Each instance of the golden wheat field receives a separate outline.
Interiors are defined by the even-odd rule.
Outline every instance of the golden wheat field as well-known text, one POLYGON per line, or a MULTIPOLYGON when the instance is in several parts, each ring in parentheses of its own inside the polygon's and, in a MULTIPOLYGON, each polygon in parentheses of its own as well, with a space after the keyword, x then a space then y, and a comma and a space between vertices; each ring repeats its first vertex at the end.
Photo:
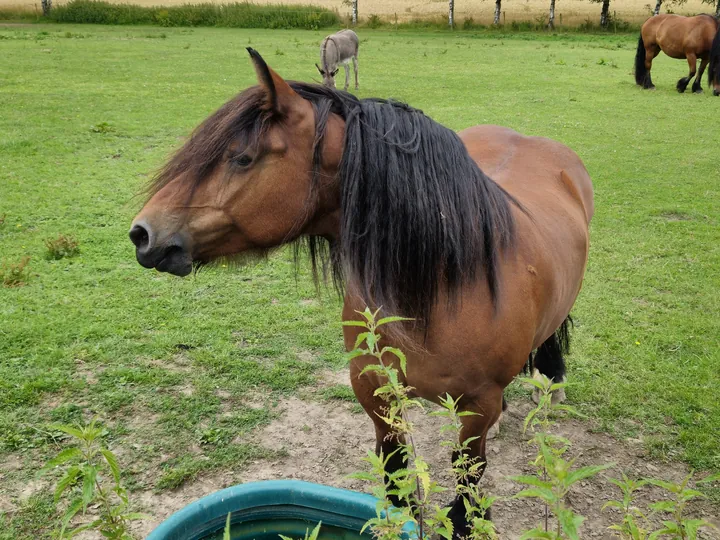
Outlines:
MULTIPOLYGON (((447 16, 447 0, 359 0, 359 12, 361 20, 373 14, 391 22, 396 20, 402 22, 414 19, 440 18, 447 16)), ((556 24, 574 26, 589 20, 598 23, 601 5, 588 0, 556 0, 556 24)), ((502 0, 503 21, 534 21, 546 18, 549 6, 549 0, 502 0)), ((649 16, 656 0, 611 0, 610 11, 617 19, 639 24, 649 16)), ((475 22, 487 24, 492 22, 494 7, 494 0, 455 0, 456 21, 461 22, 471 16, 475 22)), ((350 11, 349 4, 339 0, 267 0, 255 3, 267 4, 311 4, 337 10, 341 15, 349 16, 350 11)), ((670 6, 673 12, 680 14, 694 14, 713 11, 714 6, 703 4, 701 0, 689 0, 683 6, 670 6)), ((190 3, 197 3, 214 0, 128 0, 128 3, 144 5, 176 5, 190 3)), ((40 10, 40 0, 33 1, 23 0, 0 0, 0 7, 21 6, 29 10, 40 10)), ((56 4, 64 3, 56 0, 56 4)))

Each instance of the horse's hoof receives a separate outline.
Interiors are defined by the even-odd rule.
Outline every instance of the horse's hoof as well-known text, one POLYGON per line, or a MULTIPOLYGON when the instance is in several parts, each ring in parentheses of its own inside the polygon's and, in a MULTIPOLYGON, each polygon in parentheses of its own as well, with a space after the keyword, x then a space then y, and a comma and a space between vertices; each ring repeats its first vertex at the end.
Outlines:
POLYGON ((699 89, 694 89, 693 92, 695 94, 701 94, 703 93, 703 89, 701 88, 697 88, 699 89))
POLYGON ((652 86, 647 86, 643 88, 646 90, 655 90, 656 88, 653 84, 652 86))
POLYGON ((720 91, 716 90, 713 90, 713 95, 716 96, 720 96, 720 91))

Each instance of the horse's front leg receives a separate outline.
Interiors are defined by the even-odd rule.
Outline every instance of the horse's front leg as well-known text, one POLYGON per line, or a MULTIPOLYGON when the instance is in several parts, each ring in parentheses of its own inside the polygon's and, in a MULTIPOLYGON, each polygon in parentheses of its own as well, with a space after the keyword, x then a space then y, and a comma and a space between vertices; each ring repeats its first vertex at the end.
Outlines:
MULTIPOLYGON (((472 464, 477 463, 482 464, 473 476, 462 475, 462 471, 455 471, 459 474, 458 481, 458 494, 451 504, 451 508, 448 515, 453 522, 453 540, 458 540, 469 536, 471 531, 471 522, 466 513, 464 499, 468 497, 463 494, 464 490, 475 490, 487 466, 486 455, 486 443, 489 430, 498 420, 501 414, 503 406, 503 388, 498 385, 489 385, 483 391, 481 396, 475 400, 463 405, 462 410, 472 412, 476 414, 461 417, 462 425, 460 436, 461 442, 474 437, 479 437, 469 442, 466 456, 470 459, 472 464)), ((483 518, 490 520, 490 511, 489 508, 483 518)), ((453 458, 453 465, 459 456, 455 452, 453 458)))
MULTIPOLYGON (((398 470, 407 466, 405 457, 400 449, 401 445, 405 444, 405 437, 392 431, 389 426, 380 416, 384 416, 387 405, 385 401, 374 395, 375 390, 381 385, 376 374, 372 373, 360 374, 366 365, 378 362, 373 356, 361 356, 353 359, 350 366, 351 384, 356 397, 374 424, 376 439, 376 455, 382 455, 387 461, 385 468, 386 478, 398 470)), ((393 505, 398 506, 404 504, 392 495, 389 499, 393 505)))
POLYGON ((676 86, 678 92, 683 93, 686 89, 689 83, 694 77, 696 73, 697 63, 697 56, 692 53, 688 53, 686 56, 689 67, 689 75, 679 80, 676 86))
POLYGON ((706 68, 709 61, 709 53, 701 57, 701 64, 694 82, 692 88, 693 93, 702 93, 703 91, 701 84, 702 78, 706 68))

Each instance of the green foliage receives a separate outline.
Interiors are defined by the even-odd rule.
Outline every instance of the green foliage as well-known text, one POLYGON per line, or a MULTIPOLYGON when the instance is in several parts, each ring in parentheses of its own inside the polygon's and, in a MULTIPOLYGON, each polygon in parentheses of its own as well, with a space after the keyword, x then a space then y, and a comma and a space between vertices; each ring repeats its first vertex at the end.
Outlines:
POLYGON ((649 538, 653 540, 662 536, 669 536, 673 540, 695 540, 697 536, 697 531, 702 528, 716 528, 713 524, 703 519, 691 519, 686 516, 686 510, 688 505, 692 500, 706 496, 697 490, 689 488, 688 485, 693 476, 691 471, 681 482, 677 483, 654 479, 649 479, 648 482, 669 492, 671 499, 651 504, 650 507, 654 512, 670 514, 670 518, 663 521, 663 528, 652 533, 649 538))
POLYGON ((528 539, 579 540, 579 529, 585 517, 575 513, 568 505, 566 499, 573 485, 606 469, 610 468, 612 464, 586 466, 574 469, 574 459, 566 460, 563 456, 570 448, 571 442, 565 438, 550 434, 550 428, 553 423, 551 416, 558 413, 576 413, 571 407, 552 403, 552 393, 565 387, 567 383, 554 383, 542 374, 540 380, 529 378, 520 379, 540 390, 540 398, 536 408, 529 412, 524 421, 524 430, 529 428, 535 433, 530 442, 537 447, 538 452, 532 463, 536 468, 536 475, 510 477, 513 481, 530 486, 516 494, 513 498, 534 498, 543 502, 546 510, 544 527, 538 527, 524 534, 521 538, 528 539), (549 512, 555 517, 556 525, 553 531, 549 526, 549 512))
POLYGON ((30 274, 28 264, 30 260, 30 256, 26 256, 16 263, 9 263, 5 260, 0 267, 0 280, 4 287, 19 287, 27 284, 30 278, 30 274))
MULTIPOLYGON (((386 464, 393 454, 386 456, 369 451, 364 459, 372 467, 369 473, 356 473, 352 477, 370 482, 373 494, 378 498, 377 515, 366 523, 365 528, 370 528, 374 537, 384 540, 400 540, 403 536, 403 529, 409 524, 417 531, 420 538, 437 536, 450 540, 453 535, 452 523, 448 515, 451 507, 440 507, 430 502, 430 497, 446 490, 432 479, 428 463, 417 452, 412 440, 413 426, 407 415, 411 409, 423 409, 421 401, 410 397, 411 387, 406 386, 403 379, 406 373, 406 357, 402 351, 393 347, 380 347, 378 329, 382 325, 410 320, 402 317, 387 317, 377 320, 378 310, 372 313, 367 307, 364 312, 358 312, 365 320, 343 322, 345 326, 361 327, 365 330, 357 336, 354 350, 348 354, 349 360, 358 356, 373 356, 378 362, 366 365, 361 374, 372 372, 384 383, 374 392, 388 404, 379 417, 389 426, 391 435, 399 443, 396 451, 403 456, 406 466, 386 476, 386 464), (392 499, 403 502, 399 508, 392 505, 392 499)), ((443 434, 450 434, 450 439, 441 443, 460 454, 451 467, 457 480, 456 493, 463 500, 473 540, 488 540, 498 538, 494 526, 486 517, 487 511, 497 498, 484 496, 476 484, 484 464, 465 454, 474 438, 457 442, 462 426, 460 417, 474 413, 457 411, 457 401, 447 394, 441 401, 443 409, 433 414, 447 418, 449 423, 443 428, 443 434)))
MULTIPOLYGON (((320 530, 322 523, 320 520, 311 532, 307 528, 304 536, 304 540, 317 540, 319 535, 320 530)), ((282 540, 295 540, 287 536, 279 535, 282 540)))
POLYGON ((106 538, 113 540, 132 540, 128 523, 145 518, 142 514, 130 512, 128 494, 121 481, 121 469, 115 456, 105 445, 103 439, 107 434, 106 429, 93 420, 88 424, 65 425, 57 424, 51 428, 68 436, 76 445, 65 448, 46 464, 40 472, 41 474, 59 468, 62 474, 56 485, 54 492, 55 505, 63 499, 67 502, 61 521, 59 539, 70 538, 86 530, 96 530, 106 538), (90 521, 69 530, 70 524, 78 514, 87 515, 89 507, 98 508, 90 521))
POLYGON ((209 26, 243 28, 286 28, 319 29, 339 24, 339 17, 336 12, 311 5, 261 5, 248 2, 223 4, 210 3, 160 7, 149 7, 130 4, 115 4, 103 1, 87 0, 71 0, 69 3, 55 6, 48 18, 56 22, 127 25, 132 24, 155 25, 167 27, 198 26, 209 26))
POLYGON ((618 536, 624 540, 647 540, 649 532, 647 528, 649 525, 646 515, 634 504, 634 497, 635 493, 644 486, 648 484, 648 480, 633 480, 629 478, 623 472, 621 480, 610 478, 609 481, 618 487, 622 494, 622 500, 610 500, 603 506, 603 510, 607 508, 617 508, 622 514, 622 519, 621 523, 610 526, 611 530, 615 531, 618 536))
POLYGON ((80 252, 78 240, 72 236, 61 234, 54 238, 45 239, 45 244, 47 249, 46 258, 50 260, 58 260, 64 258, 68 258, 76 256, 80 252))

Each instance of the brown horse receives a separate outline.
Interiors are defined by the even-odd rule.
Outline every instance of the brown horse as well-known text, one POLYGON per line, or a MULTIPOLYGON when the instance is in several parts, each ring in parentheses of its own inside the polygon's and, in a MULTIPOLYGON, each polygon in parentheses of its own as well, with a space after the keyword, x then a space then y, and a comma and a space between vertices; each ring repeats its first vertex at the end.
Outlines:
MULTIPOLYGON (((594 211, 592 181, 578 156, 559 142, 519 134, 498 126, 476 126, 457 134, 406 105, 392 101, 365 99, 319 85, 285 81, 267 66, 258 53, 249 48, 260 84, 244 91, 208 118, 156 178, 148 201, 134 221, 130 233, 140 265, 181 276, 191 273, 195 265, 238 254, 261 254, 288 242, 306 242, 315 269, 328 263, 337 281, 345 284, 344 320, 358 319, 365 306, 383 306, 383 312, 407 315, 416 321, 383 336, 388 343, 409 342, 406 381, 416 395, 434 401, 447 392, 459 400, 459 409, 479 414, 463 416, 462 439, 472 438, 470 454, 485 463, 486 433, 501 415, 504 388, 522 371, 535 349, 534 366, 556 380, 563 379, 566 321, 580 289, 588 254, 588 225, 594 211)), ((359 375, 371 357, 361 356, 351 362, 351 380, 356 396, 376 426, 377 449, 387 455, 397 448, 398 441, 378 415, 385 405, 373 393, 381 383, 376 374, 359 375)), ((457 536, 469 531, 462 500, 455 500, 451 512, 457 536)), ((344 327, 346 348, 354 347, 358 327, 344 327)), ((399 457, 387 464, 390 471, 403 465, 399 457)))
POLYGON ((682 93, 696 74, 697 60, 701 60, 699 72, 692 87, 694 93, 702 93, 701 80, 704 72, 709 62, 708 84, 712 86, 714 95, 720 95, 720 24, 715 17, 705 14, 690 17, 668 14, 653 16, 643 24, 635 58, 635 77, 636 83, 646 89, 654 89, 650 73, 653 59, 662 51, 673 59, 687 59, 689 66, 689 75, 680 79, 676 86, 678 91, 682 93))

